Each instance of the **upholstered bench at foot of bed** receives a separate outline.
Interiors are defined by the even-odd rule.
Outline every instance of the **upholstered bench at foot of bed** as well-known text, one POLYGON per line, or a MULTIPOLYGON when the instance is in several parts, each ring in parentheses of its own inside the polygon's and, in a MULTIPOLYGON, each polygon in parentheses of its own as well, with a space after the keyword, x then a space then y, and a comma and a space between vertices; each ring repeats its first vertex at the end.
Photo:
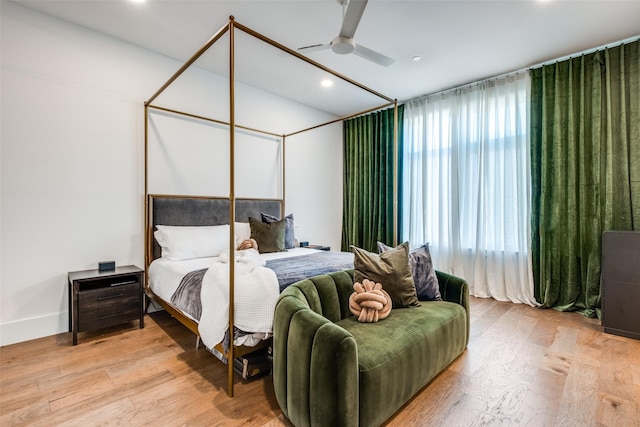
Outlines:
POLYGON ((384 422, 415 394, 465 350, 468 340, 468 289, 464 280, 438 272, 441 295, 450 301, 422 302, 420 307, 394 309, 387 318, 377 323, 361 323, 349 312, 348 299, 353 290, 352 272, 341 272, 316 277, 296 283, 283 292, 277 304, 274 325, 274 367, 273 374, 276 397, 285 414, 297 426, 376 426, 384 422))
POLYGON ((359 380, 361 385, 359 398, 360 412, 360 425, 365 426, 379 425, 398 409, 440 372, 458 355, 465 350, 466 316, 464 308, 458 304, 441 301, 437 302, 422 302, 422 306, 393 310, 387 318, 377 323, 361 323, 353 316, 336 323, 354 336, 358 350, 359 380))

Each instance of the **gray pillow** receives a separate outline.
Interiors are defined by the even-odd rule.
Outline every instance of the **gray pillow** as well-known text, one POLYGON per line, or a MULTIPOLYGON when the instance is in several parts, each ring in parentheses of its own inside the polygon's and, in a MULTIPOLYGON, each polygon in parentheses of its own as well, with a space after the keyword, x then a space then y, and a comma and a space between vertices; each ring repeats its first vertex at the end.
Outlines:
MULTIPOLYGON (((294 221, 293 215, 292 213, 284 217, 285 222, 286 220, 285 241, 285 248, 290 249, 295 247, 294 221)), ((267 223, 271 223, 276 222, 281 220, 274 216, 261 212, 262 222, 267 223)))
POLYGON ((255 240, 258 245, 258 251, 261 253, 268 253, 285 251, 285 235, 286 221, 284 220, 271 223, 265 223, 255 218, 250 217, 249 221, 251 232, 251 237, 255 240))
POLYGON ((352 251, 354 254, 354 280, 361 283, 365 278, 381 284, 384 290, 388 293, 392 300, 392 307, 396 308, 418 306, 420 305, 416 294, 416 290, 409 265, 408 251, 408 243, 404 243, 396 248, 393 248, 380 254, 371 253, 363 249, 351 246, 352 251))
MULTIPOLYGON (((419 300, 432 300, 442 301, 439 289, 439 285, 431 257, 428 243, 409 252, 409 262, 411 269, 413 279, 415 284, 417 296, 419 300)), ((378 241, 378 248, 380 253, 394 249, 378 241)))

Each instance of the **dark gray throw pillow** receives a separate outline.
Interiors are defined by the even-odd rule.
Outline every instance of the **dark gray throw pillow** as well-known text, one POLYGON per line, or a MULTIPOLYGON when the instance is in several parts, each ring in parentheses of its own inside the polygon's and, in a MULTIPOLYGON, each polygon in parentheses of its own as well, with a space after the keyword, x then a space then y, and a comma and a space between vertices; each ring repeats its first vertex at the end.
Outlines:
POLYGON ((261 253, 268 253, 285 251, 285 234, 286 222, 285 220, 269 223, 265 223, 255 218, 250 217, 249 221, 251 232, 251 237, 255 240, 258 245, 258 251, 261 253))
MULTIPOLYGON (((284 217, 285 222, 286 220, 285 241, 285 248, 290 249, 295 247, 294 221, 293 215, 292 213, 284 217)), ((262 222, 267 223, 271 223, 276 222, 281 220, 274 216, 261 212, 262 222)))
POLYGON ((405 307, 420 306, 416 293, 416 291, 409 264, 408 251, 408 243, 406 243, 380 254, 372 253, 352 245, 351 248, 354 255, 354 281, 362 283, 365 278, 381 284, 383 289, 388 293, 392 300, 392 308, 398 308, 405 307))
MULTIPOLYGON (((409 262, 411 269, 413 279, 415 284, 417 296, 419 300, 431 300, 442 301, 439 289, 439 285, 431 257, 428 243, 409 252, 409 262)), ((380 253, 384 252, 392 248, 378 241, 378 248, 380 253)))

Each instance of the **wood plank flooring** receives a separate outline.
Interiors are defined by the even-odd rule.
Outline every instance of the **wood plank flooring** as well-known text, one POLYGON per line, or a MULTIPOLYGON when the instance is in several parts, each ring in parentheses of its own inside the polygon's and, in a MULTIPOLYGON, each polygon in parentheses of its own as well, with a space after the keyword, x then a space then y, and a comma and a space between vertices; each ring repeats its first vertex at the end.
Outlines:
MULTIPOLYGON (((164 312, 147 315, 142 331, 134 324, 79 334, 79 345, 71 347, 71 334, 61 334, 0 348, 0 426, 112 425, 139 426, 292 426, 281 412, 275 399, 270 376, 248 383, 236 379, 235 398, 226 395, 226 367, 205 350, 195 350, 195 336, 164 312)), ((599 320, 585 318, 578 314, 536 309, 522 305, 471 297, 471 336, 468 349, 392 418, 385 426, 640 426, 640 341, 603 333, 599 320)))

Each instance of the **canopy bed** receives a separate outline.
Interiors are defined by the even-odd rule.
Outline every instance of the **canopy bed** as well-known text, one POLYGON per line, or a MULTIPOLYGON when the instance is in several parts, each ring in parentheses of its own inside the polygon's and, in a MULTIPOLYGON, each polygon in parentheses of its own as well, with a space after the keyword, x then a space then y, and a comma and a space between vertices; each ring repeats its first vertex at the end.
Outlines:
MULTIPOLYGON (((239 299, 251 305, 246 294, 238 294, 246 285, 239 286, 239 280, 244 280, 244 272, 238 270, 250 265, 265 275, 273 274, 261 269, 285 265, 287 261, 259 260, 243 255, 242 251, 236 252, 238 236, 247 232, 247 218, 260 218, 262 214, 277 219, 285 219, 285 141, 290 137, 350 118, 392 106, 396 112, 395 126, 397 130, 397 102, 286 47, 238 23, 230 16, 228 23, 222 27, 144 103, 145 115, 144 129, 145 201, 145 268, 147 280, 145 291, 148 297, 156 302, 198 336, 202 335, 204 317, 210 315, 208 307, 200 307, 201 312, 194 315, 183 308, 179 308, 170 291, 163 290, 162 285, 153 288, 149 283, 160 277, 174 277, 170 281, 176 282, 186 278, 186 273, 193 273, 208 268, 201 281, 203 289, 213 269, 227 281, 223 287, 225 294, 222 298, 219 289, 214 290, 217 301, 224 300, 225 324, 225 339, 218 343, 218 335, 205 346, 220 359, 228 361, 228 395, 233 396, 234 374, 233 359, 267 344, 265 340, 250 345, 238 345, 238 309, 239 299), (282 53, 336 78, 359 91, 364 91, 378 100, 376 104, 355 113, 341 116, 327 122, 286 133, 277 133, 238 123, 236 119, 236 30, 282 53), (208 124, 213 127, 226 129, 228 144, 222 152, 228 156, 228 196, 212 196, 208 195, 149 193, 150 170, 155 166, 150 154, 150 114, 161 115, 165 118, 208 124), (228 36, 228 95, 228 121, 158 105, 155 101, 212 46, 220 44, 223 36, 228 36), (254 135, 279 143, 279 157, 276 161, 281 167, 279 182, 280 198, 236 198, 236 143, 238 135, 254 135), (201 237, 204 231, 217 235, 219 245, 223 234, 225 251, 215 253, 216 260, 225 259, 215 268, 201 260, 213 255, 206 250, 199 254, 200 248, 184 247, 184 235, 193 232, 201 237), (167 276, 160 276, 161 264, 174 265, 163 261, 170 249, 177 258, 186 259, 187 270, 166 271, 167 276), (162 244, 162 239, 171 239, 171 249, 162 244), (171 234, 177 230, 182 234, 178 237, 171 234)), ((275 299, 286 284, 281 281, 275 287, 275 299)), ((325 263, 330 262, 331 255, 323 255, 325 263)), ((295 253, 300 248, 289 248, 288 252, 295 253)), ((313 269, 307 274, 314 275, 320 270, 313 269)), ((268 301, 273 295, 258 299, 268 301)), ((301 253, 296 262, 305 258, 301 253)), ((274 300, 271 309, 273 316, 274 300)))

